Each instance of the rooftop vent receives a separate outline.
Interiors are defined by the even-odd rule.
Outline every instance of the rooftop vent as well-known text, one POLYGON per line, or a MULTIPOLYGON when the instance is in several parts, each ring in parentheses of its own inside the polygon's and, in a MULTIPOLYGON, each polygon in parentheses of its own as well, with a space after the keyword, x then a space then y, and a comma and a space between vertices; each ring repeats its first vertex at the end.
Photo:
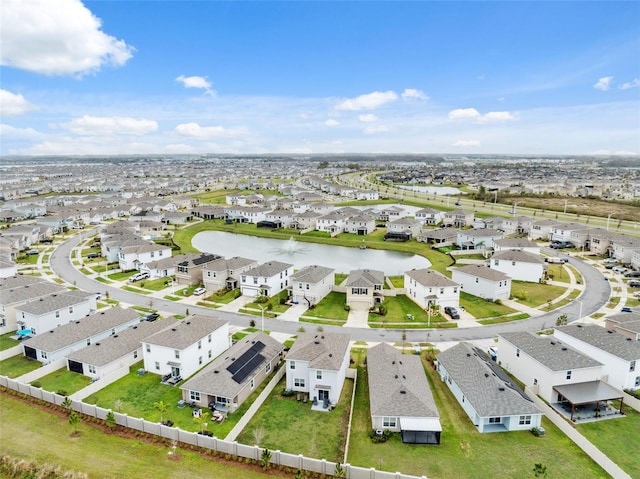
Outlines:
POLYGON ((469 353, 465 354, 468 356, 466 357, 471 357, 471 354, 469 353))
POLYGON ((505 391, 505 388, 503 387, 499 387, 498 390, 501 391, 505 391))
POLYGON ((54 333, 54 330, 50 330, 50 333, 54 333))
POLYGON ((612 334, 615 332, 612 330, 607 330, 607 333, 612 334))
POLYGON ((315 346, 316 345, 319 345, 320 344, 319 341, 314 341, 315 346))
POLYGON ((406 376, 404 375, 401 376, 403 377, 401 378, 406 379, 406 376))
POLYGON ((405 390, 401 390, 400 393, 401 394, 406 394, 406 391, 405 390))
POLYGON ((569 349, 565 347, 562 347, 561 349, 562 351, 566 351, 569 349))
POLYGON ((333 357, 333 354, 331 353, 329 353, 329 357, 333 357))
POLYGON ((582 326, 583 325, 579 324, 575 326, 578 328, 582 328, 582 326))
POLYGON ((395 375, 395 379, 398 379, 398 375, 395 375))
POLYGON ((550 341, 551 346, 552 345, 556 345, 556 342, 554 341, 550 341))
POLYGON ((189 325, 192 323, 189 321, 187 321, 186 324, 189 325))
POLYGON ((392 365, 395 364, 395 361, 392 361, 392 365))
POLYGON ((76 323, 74 324, 80 324, 80 320, 78 320, 74 322, 76 323))
POLYGON ((484 373, 484 375, 487 379, 489 376, 489 374, 488 373, 484 373))
POLYGON ((175 328, 171 328, 171 330, 175 332, 176 331, 178 330, 175 328))
POLYGON ((214 370, 214 374, 219 374, 219 370, 214 370))
POLYGON ((399 361, 399 364, 402 365, 402 361, 399 361))
POLYGON ((102 343, 97 342, 96 344, 95 342, 95 346, 98 346, 102 343))

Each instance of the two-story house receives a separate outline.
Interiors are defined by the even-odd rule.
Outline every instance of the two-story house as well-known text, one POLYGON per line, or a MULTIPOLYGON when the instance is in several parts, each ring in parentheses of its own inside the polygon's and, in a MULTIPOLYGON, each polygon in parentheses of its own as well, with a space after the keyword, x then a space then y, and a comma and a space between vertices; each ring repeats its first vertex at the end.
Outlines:
POLYGON ((202 269, 202 279, 204 286, 209 294, 221 290, 233 290, 238 288, 240 283, 241 277, 244 273, 259 265, 256 260, 240 257, 233 257, 227 259, 221 258, 205 264, 202 269))
POLYGON ((364 269, 354 270, 350 272, 345 284, 346 288, 346 302, 349 307, 364 308, 370 308, 383 301, 382 291, 384 282, 384 272, 376 270, 364 269))
POLYGON ((288 287, 293 270, 293 265, 277 261, 270 261, 250 269, 241 275, 240 287, 243 295, 254 297, 264 296, 271 297, 276 295, 288 287))
POLYGON ((203 270, 206 265, 223 258, 219 255, 208 253, 187 253, 175 257, 175 276, 177 284, 186 285, 197 285, 202 283, 203 274, 203 270))
POLYGON ((119 266, 123 271, 127 271, 135 269, 139 269, 140 265, 160 259, 171 256, 172 252, 170 247, 153 243, 140 245, 121 248, 118 256, 119 266))
POLYGON ((436 271, 424 268, 425 269, 415 269, 404 273, 404 287, 406 291, 406 296, 424 309, 437 305, 442 308, 447 307, 459 307, 459 284, 436 271))
POLYGON ((16 320, 19 329, 31 331, 30 335, 34 336, 53 329, 57 327, 88 316, 97 310, 96 294, 78 290, 55 293, 25 303, 15 308, 16 320))
POLYGON ((294 303, 304 304, 310 307, 317 304, 332 291, 335 280, 335 274, 333 269, 327 267, 315 265, 310 265, 304 267, 292 275, 290 284, 291 298, 294 303))
POLYGON ((546 265, 540 256, 523 251, 517 250, 506 250, 494 253, 487 264, 490 268, 504 273, 515 280, 540 283, 546 277, 546 265))

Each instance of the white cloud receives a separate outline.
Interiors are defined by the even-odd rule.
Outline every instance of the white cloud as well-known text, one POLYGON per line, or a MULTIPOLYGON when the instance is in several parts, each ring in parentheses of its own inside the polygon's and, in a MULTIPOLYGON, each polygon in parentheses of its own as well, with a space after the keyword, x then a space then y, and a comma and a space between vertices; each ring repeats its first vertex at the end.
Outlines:
POLYGON ((501 112, 489 112, 482 116, 478 118, 478 121, 482 123, 494 122, 507 121, 513 121, 517 119, 512 113, 505 111, 501 112))
POLYGON ((78 0, 2 0, 2 15, 0 15, 0 28, 2 32, 2 48, 0 52, 0 64, 47 75, 75 75, 80 76, 98 71, 103 65, 122 66, 132 57, 134 49, 123 41, 101 31, 101 21, 97 18, 78 0))
POLYGON ((0 124, 0 137, 7 139, 36 139, 41 137, 42 135, 37 131, 32 128, 16 128, 10 125, 6 124, 0 124))
POLYGON ((205 77, 199 76, 192 76, 186 77, 183 75, 181 75, 176 78, 176 81, 180 82, 186 88, 192 88, 203 89, 208 94, 214 94, 215 92, 211 89, 212 85, 205 77))
POLYGON ((340 122, 334 119, 329 119, 325 121, 325 125, 328 126, 336 126, 340 124, 340 122))
POLYGON ((476 147, 480 146, 480 141, 474 140, 458 140, 452 144, 452 146, 457 147, 476 147))
POLYGON ((181 136, 200 139, 221 138, 237 136, 237 132, 225 128, 221 126, 215 126, 203 127, 196 123, 186 123, 177 125, 175 129, 175 133, 181 136))
POLYGON ((34 105, 29 102, 20 94, 16 94, 0 88, 0 116, 15 116, 20 115, 32 110, 37 109, 34 105))
POLYGON ((353 111, 375 109, 387 103, 392 102, 398 99, 398 95, 392 91, 388 91, 384 92, 374 92, 362 95, 355 98, 347 99, 342 101, 335 106, 335 110, 344 110, 353 111))
POLYGON ((378 120, 378 118, 376 115, 372 114, 362 114, 364 115, 359 115, 358 119, 362 122, 374 122, 378 120))
POLYGON ((606 76, 608 77, 603 77, 598 80, 593 86, 593 88, 603 91, 605 91, 609 90, 612 81, 614 77, 612 76, 606 76))
POLYGON ((405 89, 403 93, 401 95, 402 97, 405 101, 413 99, 422 100, 428 100, 429 98, 423 91, 415 89, 405 89))
POLYGON ((640 78, 636 78, 630 82, 626 82, 620 85, 619 86, 620 89, 624 90, 633 88, 640 87, 640 78))
POLYGON ((378 125, 374 126, 370 126, 364 129, 363 133, 367 135, 371 135, 379 133, 383 133, 389 131, 389 128, 385 126, 381 125, 378 125))
POLYGON ((463 119, 474 119, 479 117, 480 113, 474 108, 467 108, 465 109, 458 109, 450 111, 447 118, 454 120, 463 119))
POLYGON ((156 121, 143 119, 138 119, 127 117, 98 117, 85 115, 70 122, 65 124, 60 124, 61 127, 67 129, 76 134, 83 135, 131 135, 138 136, 153 132, 158 130, 158 125, 156 121))

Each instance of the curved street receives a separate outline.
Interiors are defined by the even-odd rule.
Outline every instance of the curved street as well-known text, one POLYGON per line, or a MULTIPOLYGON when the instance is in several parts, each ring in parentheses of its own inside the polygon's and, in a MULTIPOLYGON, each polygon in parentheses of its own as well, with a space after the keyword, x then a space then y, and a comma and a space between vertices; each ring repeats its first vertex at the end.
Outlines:
MULTIPOLYGON (((416 330, 355 328, 321 325, 325 331, 347 333, 355 340, 371 342, 395 342, 402 341, 402 335, 406 332, 406 342, 437 342, 473 340, 491 338, 502 332, 525 331, 537 331, 553 327, 559 315, 566 314, 570 322, 577 320, 580 314, 585 317, 597 311, 610 300, 611 290, 609 283, 597 269, 576 258, 563 255, 582 275, 584 280, 584 288, 577 300, 545 314, 521 320, 479 327, 466 328, 424 329, 416 330)), ((79 272, 71 261, 71 252, 83 239, 82 235, 77 235, 58 246, 50 257, 50 268, 61 278, 70 284, 87 291, 104 292, 108 290, 110 298, 132 305, 142 305, 150 299, 142 295, 106 285, 79 272)), ((212 316, 229 321, 231 325, 244 328, 249 326, 250 319, 256 320, 255 316, 219 310, 188 304, 190 313, 212 316)), ((303 323, 274 319, 264 317, 264 326, 266 330, 295 335, 303 323)), ((186 304, 179 302, 170 301, 153 297, 153 309, 172 314, 184 314, 186 304)))

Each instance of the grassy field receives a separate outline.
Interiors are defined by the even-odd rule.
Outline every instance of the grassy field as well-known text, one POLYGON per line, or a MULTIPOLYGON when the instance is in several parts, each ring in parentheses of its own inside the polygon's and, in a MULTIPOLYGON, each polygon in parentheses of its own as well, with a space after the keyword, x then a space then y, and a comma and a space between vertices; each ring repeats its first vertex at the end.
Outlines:
POLYGON ((280 395, 286 384, 284 377, 238 438, 238 442, 246 444, 259 444, 270 449, 341 462, 343 458, 353 386, 353 381, 347 379, 344 384, 340 400, 336 408, 330 412, 311 411, 311 402, 297 401, 296 395, 288 397, 280 395))
POLYGON ((537 283, 518 281, 513 280, 512 283, 511 295, 520 303, 527 306, 534 307, 540 306, 553 300, 563 294, 566 290, 566 288, 561 286, 537 283))
POLYGON ((0 335, 0 351, 12 348, 21 343, 17 340, 13 339, 11 339, 11 336, 13 336, 17 333, 13 332, 9 332, 2 335, 0 335))
POLYGON ((34 359, 29 359, 21 354, 4 360, 0 362, 0 374, 1 374, 10 378, 17 378, 42 366, 42 363, 34 359))
POLYGON ((64 367, 38 379, 38 381, 43 389, 49 391, 59 393, 60 395, 67 396, 72 394, 82 389, 91 383, 91 379, 87 376, 69 371, 64 367))
POLYGON ((517 312, 510 307, 493 302, 461 291, 460 294, 460 305, 470 314, 475 318, 479 319, 505 315, 517 312))
POLYGON ((304 314, 304 316, 317 317, 315 318, 348 320, 348 311, 345 310, 346 294, 337 292, 330 292, 326 297, 317 304, 315 308, 307 310, 304 314))
POLYGON ((67 420, 0 393, 0 430, 2 438, 12 438, 3 441, 2 452, 14 457, 50 464, 85 473, 91 478, 106 479, 124 478, 133 479, 161 478, 166 479, 181 479, 185 477, 196 479, 232 477, 236 479, 251 479, 282 477, 272 469, 268 475, 258 470, 251 470, 205 458, 194 452, 178 448, 176 452, 182 456, 180 460, 170 460, 167 446, 150 444, 137 439, 127 439, 107 434, 86 424, 79 424, 79 436, 71 436, 72 429, 67 420))
MULTIPOLYGON (((365 370, 359 369, 348 461, 351 465, 372 466, 390 472, 400 471, 408 474, 425 475, 431 479, 464 479, 534 477, 532 470, 537 462, 547 467, 548 479, 574 477, 582 479, 609 477, 602 470, 550 422, 543 418, 543 426, 547 432, 545 437, 537 438, 527 431, 503 433, 482 434, 478 432, 451 393, 432 368, 427 366, 426 371, 440 415, 440 420, 443 428, 440 446, 431 446, 403 444, 397 433, 387 443, 373 444, 367 435, 371 427, 369 407, 369 393, 365 370)), ((356 364, 363 364, 360 358, 356 364)))

